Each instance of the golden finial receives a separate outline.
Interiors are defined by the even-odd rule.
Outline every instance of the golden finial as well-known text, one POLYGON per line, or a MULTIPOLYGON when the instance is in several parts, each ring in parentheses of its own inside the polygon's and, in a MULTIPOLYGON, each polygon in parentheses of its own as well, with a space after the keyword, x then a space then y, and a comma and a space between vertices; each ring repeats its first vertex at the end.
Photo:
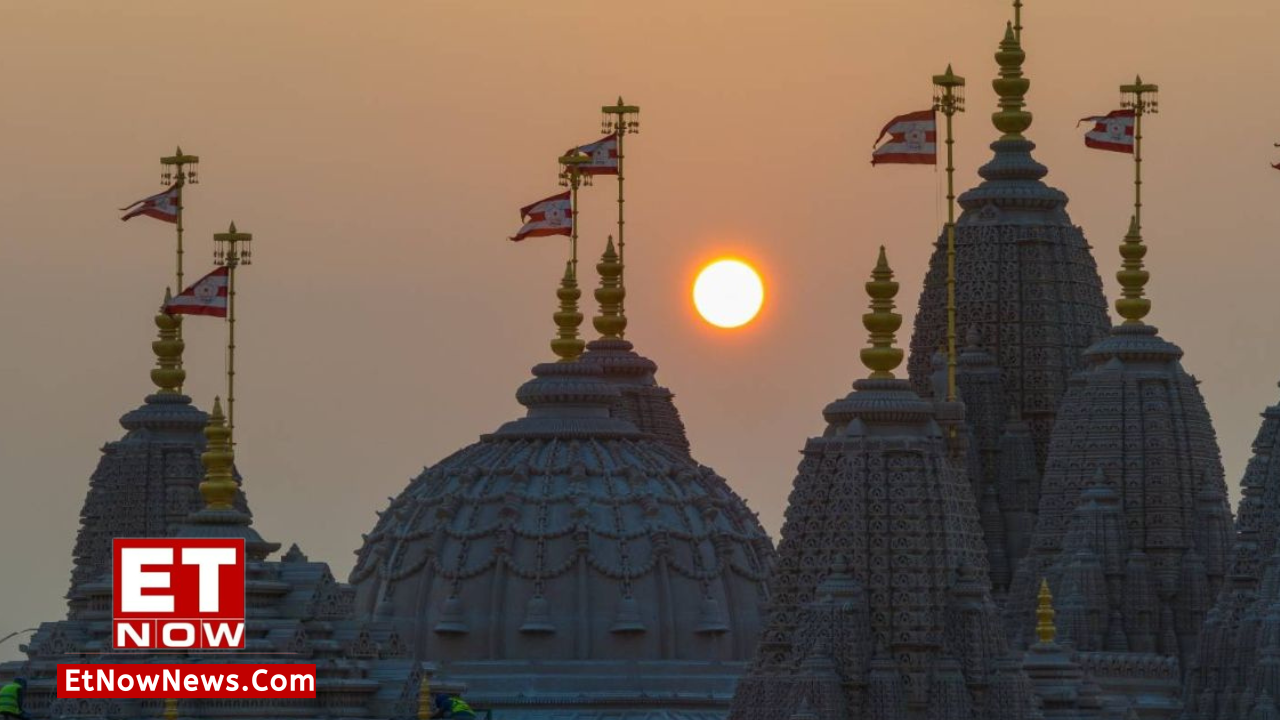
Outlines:
POLYGON ((430 686, 430 678, 424 670, 420 681, 417 716, 418 720, 427 720, 432 717, 432 708, 430 686))
POLYGON ((220 397, 215 399, 215 403, 204 431, 206 439, 206 448, 200 457, 205 470, 205 479, 200 483, 199 488, 209 510, 227 510, 232 509, 237 487, 233 475, 234 451, 230 443, 230 431, 226 424, 220 397))
POLYGON ((860 356, 863 363, 872 371, 870 378, 894 378, 893 370, 903 361, 903 350, 893 347, 896 332, 902 324, 902 315, 893 312, 895 297, 899 289, 899 284, 892 280, 894 274, 888 264, 884 247, 880 246, 877 264, 872 272, 872 280, 865 284, 866 292, 871 298, 871 312, 863 315, 864 327, 869 331, 871 347, 861 350, 860 356))
POLYGON ((615 248, 611 235, 601 260, 596 266, 600 277, 600 287, 593 292, 600 307, 600 315, 593 318, 593 325, 603 338, 617 338, 622 336, 627 326, 627 322, 622 305, 626 292, 621 280, 623 267, 615 248))
POLYGON ((164 702, 164 712, 163 717, 167 720, 177 720, 179 716, 178 713, 178 703, 176 698, 167 698, 164 702))
POLYGON ((171 291, 166 287, 164 302, 154 320, 158 330, 158 340, 152 342, 152 348, 156 358, 156 366, 150 373, 151 380, 159 389, 159 394, 178 394, 187 374, 182 365, 182 357, 185 345, 181 335, 182 316, 172 315, 165 311, 171 300, 171 291))
POLYGON ((566 263, 565 272, 557 295, 560 300, 560 309, 552 316, 558 328, 558 336, 549 343, 554 353, 560 358, 559 362, 572 362, 582 354, 586 343, 579 338, 578 329, 583 320, 583 316, 578 310, 578 300, 581 294, 577 284, 572 261, 566 263))
POLYGON ((1055 611, 1052 604, 1053 599, 1046 579, 1042 579, 1038 595, 1038 603, 1036 612, 1037 622, 1036 630, 1039 641, 1045 644, 1053 643, 1056 637, 1056 627, 1054 623, 1055 611))
POLYGON ((1120 253, 1123 259, 1123 269, 1117 272, 1116 276, 1122 287, 1122 297, 1115 302, 1116 311, 1124 318, 1125 325, 1138 325, 1150 311, 1151 301, 1144 297, 1144 289, 1149 279, 1149 273, 1144 269, 1143 259, 1148 249, 1143 242, 1136 216, 1131 218, 1130 228, 1120 248, 1120 253))
POLYGON ((1024 109, 1025 103, 1024 98, 1031 81, 1023 76, 1022 65, 1025 59, 1025 54, 1015 33, 1012 23, 1006 25, 1006 33, 995 55, 995 59, 1000 67, 1000 77, 993 81, 993 87, 1000 99, 1000 110, 992 115, 993 125, 1004 134, 1001 139, 1021 139, 1024 131, 1029 128, 1032 122, 1032 114, 1024 109))

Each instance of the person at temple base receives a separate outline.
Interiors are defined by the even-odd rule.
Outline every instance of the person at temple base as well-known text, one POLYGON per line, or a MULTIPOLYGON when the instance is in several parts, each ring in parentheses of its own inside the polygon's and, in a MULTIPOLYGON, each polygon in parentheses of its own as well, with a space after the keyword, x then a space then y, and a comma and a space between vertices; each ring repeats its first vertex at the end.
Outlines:
POLYGON ((446 718, 456 720, 475 720, 476 713, 460 696, 441 693, 435 696, 435 710, 431 716, 433 718, 446 718))
POLYGON ((27 682, 25 678, 19 677, 0 688, 0 718, 20 718, 25 720, 28 716, 23 709, 27 682))

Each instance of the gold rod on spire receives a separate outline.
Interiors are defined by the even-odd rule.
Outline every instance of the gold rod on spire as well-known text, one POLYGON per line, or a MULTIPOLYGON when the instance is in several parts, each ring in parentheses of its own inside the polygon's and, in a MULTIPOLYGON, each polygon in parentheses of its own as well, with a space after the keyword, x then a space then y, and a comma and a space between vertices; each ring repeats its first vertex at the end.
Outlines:
POLYGON ((557 295, 560 301, 559 310, 552 316, 558 329, 557 336, 550 343, 552 351, 559 357, 559 362, 571 362, 577 360, 585 348, 585 343, 579 337, 578 328, 584 319, 578 308, 578 299, 582 296, 576 280, 573 262, 566 262, 565 271, 557 295))
POLYGON ((231 222, 228 232, 214 234, 215 248, 215 265, 228 267, 227 310, 228 340, 226 358, 228 435, 234 445, 234 395, 235 363, 235 326, 236 322, 235 307, 236 290, 235 281, 238 266, 251 264, 251 252, 249 245, 253 237, 251 233, 238 232, 234 222, 231 222))
POLYGON ((158 389, 158 394, 178 394, 186 376, 182 363, 182 357, 185 346, 181 333, 182 316, 167 313, 166 309, 172 300, 170 289, 166 288, 164 299, 159 312, 153 320, 158 330, 158 339, 152 342, 152 348, 156 358, 156 367, 149 372, 151 379, 158 389))
POLYGON ((1156 114, 1158 110, 1158 85, 1144 83, 1141 77, 1137 76, 1134 83, 1121 85, 1121 108, 1132 109, 1135 117, 1134 132, 1135 199, 1134 204, 1134 217, 1137 224, 1137 231, 1141 231, 1142 144, 1142 119, 1145 114, 1156 114))
POLYGON ((164 710, 163 714, 164 720, 178 720, 179 716, 178 709, 178 701, 174 698, 167 698, 164 702, 164 710))
POLYGON ((1150 275, 1144 268, 1143 259, 1147 251, 1139 229, 1137 217, 1133 216, 1131 220, 1129 231, 1120 249, 1120 253, 1123 259, 1123 266, 1116 276, 1122 287, 1122 297, 1116 300, 1115 306, 1119 315, 1125 319, 1124 325, 1143 325, 1143 319, 1151 310, 1151 301, 1144 297, 1144 290, 1150 275))
POLYGON ((1055 613, 1052 602, 1052 596, 1046 579, 1042 579, 1038 594, 1037 611, 1036 610, 1037 621, 1036 630, 1039 641, 1044 644, 1053 643, 1056 638, 1055 613))
POLYGON ((592 176, 584 173, 584 166, 591 162, 591 158, 575 148, 557 159, 561 167, 560 174, 560 185, 569 187, 571 196, 570 225, 571 232, 570 237, 570 257, 575 279, 578 260, 577 255, 577 243, 579 226, 578 219, 578 192, 580 187, 592 185, 592 176))
POLYGON ((877 263, 871 274, 872 279, 865 283, 865 289, 870 299, 871 312, 863 314, 863 325, 869 331, 871 347, 861 349, 860 357, 864 365, 872 371, 870 379, 891 379, 895 377, 893 371, 901 364, 904 354, 902 349, 894 347, 895 334, 902 324, 902 316, 894 312, 894 301, 899 289, 899 283, 893 281, 893 272, 888 264, 884 246, 880 246, 877 263))
POLYGON ((600 286, 593 292, 599 305, 600 315, 593 318, 593 325, 603 338, 610 339, 623 337, 627 323, 623 304, 626 292, 622 279, 623 269, 620 256, 615 250, 613 239, 610 235, 600 262, 596 265, 600 278, 600 286))
POLYGON ((205 469, 205 477, 199 486, 199 490, 208 510, 227 510, 232 509, 238 487, 233 475, 234 451, 232 443, 232 431, 227 425, 222 409, 221 398, 216 397, 213 408, 209 415, 204 432, 206 439, 206 448, 201 457, 201 462, 205 469))
POLYGON ((1022 24, 1021 23, 1021 15, 1023 4, 1022 0, 1014 0, 1013 6, 1014 8, 1014 22, 1013 26, 1015 37, 1020 43, 1021 39, 1022 24))
POLYGON ((957 357, 956 300, 955 296, 956 276, 954 163, 953 148, 953 118, 956 113, 964 110, 964 78, 955 74, 949 64, 944 74, 932 76, 935 89, 933 110, 942 112, 945 117, 945 130, 947 190, 947 223, 946 227, 947 243, 946 255, 947 265, 947 402, 955 402, 957 397, 956 378, 957 357))
POLYGON ((618 261, 625 273, 624 206, 624 135, 639 133, 638 113, 640 109, 638 105, 626 105, 620 95, 615 105, 602 107, 602 132, 615 134, 617 141, 617 189, 618 193, 617 246, 618 261))
POLYGON ((424 670, 420 681, 417 714, 417 720, 428 720, 433 716, 433 711, 431 699, 430 682, 429 676, 424 670))

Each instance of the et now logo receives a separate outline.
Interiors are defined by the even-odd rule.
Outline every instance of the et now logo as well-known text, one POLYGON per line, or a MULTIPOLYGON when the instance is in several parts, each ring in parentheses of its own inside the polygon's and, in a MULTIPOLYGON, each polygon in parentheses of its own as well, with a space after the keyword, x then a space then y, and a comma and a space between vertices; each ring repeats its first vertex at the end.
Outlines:
POLYGON ((243 539, 177 538, 118 539, 113 539, 113 649, 243 649, 245 642, 245 551, 243 539))

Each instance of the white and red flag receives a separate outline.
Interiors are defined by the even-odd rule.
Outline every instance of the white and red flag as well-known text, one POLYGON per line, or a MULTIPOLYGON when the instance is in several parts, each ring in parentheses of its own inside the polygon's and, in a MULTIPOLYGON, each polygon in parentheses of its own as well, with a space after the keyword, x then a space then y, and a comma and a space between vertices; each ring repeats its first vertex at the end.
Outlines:
POLYGON ((204 315, 225 318, 227 314, 228 300, 228 267, 222 266, 208 274, 170 300, 165 307, 165 313, 172 314, 204 315))
POLYGON ((573 222, 570 190, 541 200, 520 209, 520 215, 524 224, 510 240, 518 242, 528 237, 534 237, 554 235, 571 235, 573 222))
POLYGON ((618 175, 618 139, 616 135, 609 135, 593 143, 579 146, 575 150, 590 157, 590 162, 581 166, 581 173, 587 175, 618 175))
POLYGON ((873 150, 871 165, 891 163, 902 164, 937 164, 937 132, 936 115, 933 110, 925 110, 901 115, 894 118, 885 125, 873 146, 889 135, 889 140, 873 150))
POLYGON ((1086 146, 1091 148, 1131 154, 1135 152, 1135 127, 1136 117, 1133 110, 1115 110, 1104 116, 1094 116, 1081 119, 1080 123, 1089 122, 1094 123, 1094 128, 1086 133, 1084 138, 1086 146))
POLYGON ((166 191, 140 200, 119 210, 127 212, 120 220, 126 221, 134 217, 144 215, 171 223, 176 223, 178 215, 180 186, 176 184, 166 191))

